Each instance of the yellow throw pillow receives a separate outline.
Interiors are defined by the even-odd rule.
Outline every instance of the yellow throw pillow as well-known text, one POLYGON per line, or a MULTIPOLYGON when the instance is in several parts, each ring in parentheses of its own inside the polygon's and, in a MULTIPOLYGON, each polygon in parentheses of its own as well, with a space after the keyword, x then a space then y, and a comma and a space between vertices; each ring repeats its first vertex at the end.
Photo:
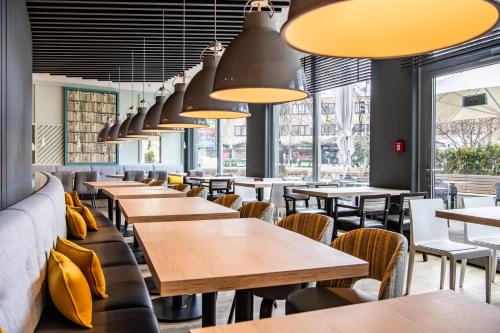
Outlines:
POLYGON ((66 205, 73 206, 74 206, 73 200, 71 196, 68 192, 63 193, 65 194, 65 201, 66 205))
POLYGON ((79 207, 83 207, 83 205, 81 201, 80 200, 78 193, 75 190, 74 192, 70 192, 70 194, 72 198, 73 202, 73 206, 79 207))
POLYGON ((183 184, 183 177, 181 176, 168 176, 168 183, 171 184, 183 184))
POLYGON ((55 306, 61 314, 71 321, 75 323, 88 328, 92 328, 92 298, 90 289, 84 275, 78 267, 68 258, 62 254, 52 250, 48 262, 48 271, 47 276, 49 291, 52 301, 55 306))
POLYGON ((98 258, 94 251, 81 247, 70 241, 57 237, 56 251, 68 257, 83 273, 87 281, 93 297, 98 298, 106 298, 110 297, 106 293, 106 287, 105 278, 98 258))
POLYGON ((93 215, 88 207, 82 206, 84 207, 70 207, 73 209, 77 211, 84 219, 88 230, 94 231, 98 231, 98 228, 97 223, 93 215))
POLYGON ((71 236, 77 239, 85 239, 87 235, 87 228, 86 223, 82 215, 77 211, 71 207, 67 206, 66 215, 66 219, 69 232, 71 236))

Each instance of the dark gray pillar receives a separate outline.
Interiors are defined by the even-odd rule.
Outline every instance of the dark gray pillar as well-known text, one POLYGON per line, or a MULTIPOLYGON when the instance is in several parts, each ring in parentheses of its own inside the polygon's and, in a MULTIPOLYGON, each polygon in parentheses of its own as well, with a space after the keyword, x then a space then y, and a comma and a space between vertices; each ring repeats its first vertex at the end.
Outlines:
POLYGON ((247 140, 246 147, 247 151, 246 162, 246 175, 249 177, 270 177, 269 154, 269 124, 270 126, 269 118, 270 109, 269 105, 251 104, 249 106, 251 117, 247 118, 247 140))
POLYGON ((370 132, 370 185, 380 187, 410 189, 412 182, 412 147, 413 143, 412 128, 413 103, 412 96, 412 72, 401 70, 399 58, 391 60, 378 60, 372 61, 370 132), (404 140, 405 150, 402 154, 393 153, 393 143, 398 140, 404 140))

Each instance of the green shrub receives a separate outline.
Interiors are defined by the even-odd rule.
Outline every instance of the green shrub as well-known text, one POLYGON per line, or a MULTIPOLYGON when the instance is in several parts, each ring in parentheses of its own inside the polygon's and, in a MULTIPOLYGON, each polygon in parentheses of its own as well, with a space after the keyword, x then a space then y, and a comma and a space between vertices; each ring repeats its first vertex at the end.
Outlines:
POLYGON ((500 144, 496 144, 492 145, 485 145, 475 148, 469 148, 465 147, 440 150, 436 151, 436 167, 444 170, 444 173, 455 174, 497 175, 500 175, 500 144))

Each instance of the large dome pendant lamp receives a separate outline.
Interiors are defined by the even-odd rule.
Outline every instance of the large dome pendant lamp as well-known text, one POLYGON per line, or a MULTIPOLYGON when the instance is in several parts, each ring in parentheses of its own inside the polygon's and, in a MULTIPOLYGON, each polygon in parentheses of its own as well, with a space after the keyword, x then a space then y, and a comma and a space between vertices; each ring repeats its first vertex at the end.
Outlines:
POLYGON ((153 104, 147 113, 144 119, 143 132, 150 133, 179 133, 184 131, 183 129, 173 128, 162 128, 158 126, 160 119, 162 109, 164 104, 166 100, 166 96, 164 96, 166 91, 165 82, 165 44, 164 46, 165 38, 165 11, 163 11, 162 18, 162 85, 156 93, 155 96, 155 104, 153 104))
MULTIPOLYGON (((113 125, 110 129, 107 135, 106 142, 109 143, 119 144, 123 142, 118 139, 118 136, 120 128, 122 123, 120 119, 120 114, 118 109, 117 111, 117 115, 113 125)), ((121 93, 121 66, 118 66, 118 99, 121 93)))
POLYGON ((221 43, 217 41, 217 2, 214 0, 214 42, 210 43, 208 47, 204 49, 201 55, 203 62, 203 68, 193 78, 190 82, 184 95, 183 106, 183 110, 180 115, 186 117, 191 117, 215 119, 226 119, 245 118, 250 116, 248 109, 248 105, 245 103, 216 100, 208 96, 213 91, 213 85, 216 69, 221 57, 220 54, 224 51, 221 43), (204 55, 205 51, 209 54, 204 55))
POLYGON ((146 55, 145 50, 145 46, 146 42, 144 37, 143 48, 143 85, 142 98, 138 105, 138 111, 136 115, 132 119, 127 133, 127 137, 131 138, 135 138, 140 140, 145 139, 149 139, 159 135, 156 133, 149 133, 143 131, 144 120, 148 111, 149 106, 145 99, 145 72, 146 64, 145 59, 146 55))
POLYGON ((186 75, 185 56, 185 43, 186 39, 185 32, 185 0, 183 2, 183 70, 182 74, 178 75, 183 81, 174 85, 174 91, 165 102, 162 109, 160 117, 159 127, 176 128, 203 128, 208 126, 205 118, 193 118, 183 117, 179 115, 183 109, 183 100, 186 89, 185 79, 186 75))
POLYGON ((213 91, 209 97, 221 100, 254 103, 281 103, 299 100, 310 97, 306 90, 305 75, 299 60, 300 54, 284 43, 274 25, 272 17, 274 13, 272 4, 265 0, 249 0, 245 7, 245 17, 243 31, 231 42, 221 58, 215 75, 213 91), (261 7, 267 7, 270 11, 261 11, 261 7), (246 10, 249 4, 251 9, 246 10))
POLYGON ((299 50, 316 55, 325 56, 364 58, 392 58, 418 55, 466 42, 487 32, 496 24, 499 18, 498 6, 491 0, 325 0, 311 0, 305 1, 291 0, 288 19, 281 31, 282 38, 291 46, 299 50))

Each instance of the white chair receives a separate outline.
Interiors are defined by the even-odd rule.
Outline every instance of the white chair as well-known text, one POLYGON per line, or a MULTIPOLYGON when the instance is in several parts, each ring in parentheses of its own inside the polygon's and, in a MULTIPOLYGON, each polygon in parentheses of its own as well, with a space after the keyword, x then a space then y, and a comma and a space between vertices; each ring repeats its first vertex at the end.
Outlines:
MULTIPOLYGON (((492 274, 492 282, 495 282, 497 263, 497 250, 500 250, 500 228, 470 223, 464 223, 464 241, 469 244, 483 246, 492 250, 492 264, 491 268, 492 274)), ((495 197, 466 197, 462 199, 464 208, 487 207, 495 207, 495 197)))
MULTIPOLYGON (((271 189, 272 188, 264 188, 264 200, 269 201, 270 201, 271 189)), ((284 180, 281 178, 263 178, 263 181, 266 182, 276 182, 274 181, 280 182, 284 180)))
MULTIPOLYGON (((257 200, 256 196, 256 192, 255 188, 242 186, 234 185, 234 193, 240 195, 243 204, 257 200)), ((239 180, 237 181, 240 182, 249 182, 254 180, 250 178, 249 179, 239 180)))
POLYGON ((446 266, 446 259, 448 258, 450 262, 450 277, 449 284, 451 290, 455 290, 456 282, 456 266, 457 260, 461 260, 462 264, 461 274, 465 274, 465 269, 466 259, 479 258, 485 258, 486 301, 490 304, 491 296, 491 251, 483 247, 454 242, 449 239, 448 231, 447 220, 435 216, 436 210, 444 210, 444 204, 442 199, 422 199, 410 201, 410 228, 411 232, 410 243, 410 252, 406 294, 408 295, 410 291, 414 260, 416 251, 436 255, 441 257, 441 272, 440 289, 443 289, 446 266))
POLYGON ((293 183, 273 183, 271 189, 269 202, 274 206, 274 218, 275 224, 282 217, 286 215, 281 213, 285 213, 286 207, 284 196, 284 186, 293 186, 293 183))

